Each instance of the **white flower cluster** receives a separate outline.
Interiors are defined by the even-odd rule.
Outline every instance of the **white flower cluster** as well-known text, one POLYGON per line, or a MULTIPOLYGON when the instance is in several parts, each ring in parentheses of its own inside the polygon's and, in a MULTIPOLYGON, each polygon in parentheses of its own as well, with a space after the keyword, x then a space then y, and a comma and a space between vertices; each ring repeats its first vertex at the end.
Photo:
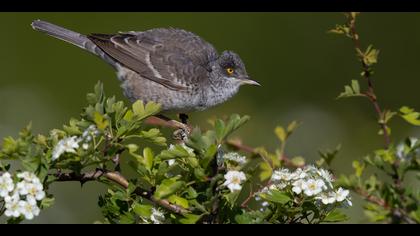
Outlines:
POLYGON ((35 174, 28 172, 22 172, 17 174, 17 178, 20 180, 16 185, 14 182, 10 173, 6 172, 0 176, 0 197, 4 198, 5 206, 5 215, 8 217, 18 217, 23 215, 28 221, 39 215, 40 211, 38 206, 38 202, 45 198, 45 193, 43 190, 43 186, 39 179, 35 174))
POLYGON ((247 160, 246 161, 246 157, 239 154, 235 152, 231 152, 227 153, 223 155, 223 159, 226 160, 232 161, 242 165, 243 164, 245 164, 247 160))
POLYGON ((57 159, 64 153, 76 153, 76 149, 80 148, 79 147, 79 143, 83 142, 82 147, 86 151, 89 147, 89 143, 93 140, 91 139, 99 134, 99 132, 95 125, 90 125, 83 133, 81 137, 75 136, 68 137, 61 140, 57 143, 53 150, 52 155, 52 160, 56 160, 57 159))
POLYGON ((240 171, 233 170, 229 171, 224 175, 225 181, 223 184, 223 185, 228 187, 231 192, 238 191, 242 189, 242 182, 246 180, 246 176, 245 176, 244 172, 240 171))
POLYGON ((284 168, 274 171, 271 177, 271 185, 265 188, 262 192, 266 192, 272 189, 276 189, 281 190, 289 187, 294 194, 303 194, 308 197, 314 197, 315 200, 325 205, 336 203, 342 203, 343 206, 351 206, 352 204, 350 200, 349 191, 342 188, 334 189, 333 184, 333 178, 329 171, 310 165, 303 169, 299 168, 292 172, 288 169, 284 168))
POLYGON ((165 218, 164 213, 155 208, 152 208, 152 213, 150 217, 150 220, 155 224, 160 224, 164 222, 165 220, 165 218))

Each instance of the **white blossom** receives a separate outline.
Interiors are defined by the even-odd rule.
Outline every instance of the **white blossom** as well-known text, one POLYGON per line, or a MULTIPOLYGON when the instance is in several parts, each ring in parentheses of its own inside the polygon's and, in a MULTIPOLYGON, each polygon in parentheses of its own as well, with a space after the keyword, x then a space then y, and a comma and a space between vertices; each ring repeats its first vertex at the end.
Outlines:
POLYGON ((330 188, 334 187, 332 185, 333 178, 331 174, 328 170, 320 169, 319 168, 318 173, 320 176, 329 186, 330 188))
POLYGON ((336 201, 341 202, 346 199, 349 194, 349 190, 346 190, 340 187, 335 193, 335 197, 336 201))
POLYGON ((281 183, 276 184, 276 187, 281 190, 282 189, 286 188, 288 185, 288 184, 284 182, 279 182, 281 183))
POLYGON ((40 182, 38 178, 34 173, 26 171, 22 172, 21 172, 17 174, 17 177, 21 179, 23 179, 28 182, 37 183, 39 183, 40 182))
POLYGON ((308 173, 316 173, 318 172, 318 168, 313 165, 307 165, 309 166, 305 166, 304 171, 308 173))
POLYGON ((177 160, 173 159, 169 159, 168 161, 168 165, 171 166, 176 163, 174 162, 177 160))
POLYGON ((246 161, 246 157, 239 154, 235 152, 228 152, 230 153, 226 153, 223 157, 223 159, 228 160, 235 162, 239 164, 245 164, 247 160, 246 161))
POLYGON ((80 140, 75 136, 71 136, 73 137, 65 138, 59 141, 55 147, 54 147, 52 156, 52 160, 55 160, 59 158, 62 154, 66 152, 71 153, 76 153, 76 151, 75 149, 79 148, 79 144, 80 140))
POLYGON ((282 168, 282 169, 274 171, 272 175, 271 179, 275 181, 287 181, 291 180, 292 177, 289 170, 284 168, 282 168))
POLYGON ((7 217, 19 217, 21 213, 19 204, 20 198, 18 194, 16 193, 10 196, 9 195, 4 198, 5 204, 5 208, 6 208, 5 212, 4 212, 7 217))
POLYGON ((300 179, 296 181, 291 185, 293 185, 292 190, 294 192, 297 194, 299 194, 305 190, 307 186, 305 180, 301 179, 300 179))
POLYGON ((11 192, 14 190, 15 186, 13 182, 13 180, 8 172, 2 173, 4 174, 0 176, 0 197, 5 197, 11 192))
POLYGON ((89 148, 89 144, 87 143, 83 143, 82 146, 83 149, 86 150, 89 148))
POLYGON ((225 180, 226 180, 223 184, 223 185, 228 187, 230 190, 232 192, 243 189, 242 188, 241 183, 246 180, 246 177, 244 173, 245 172, 232 170, 233 171, 228 171, 224 176, 225 180))
POLYGON ((318 200, 319 198, 324 205, 335 203, 334 202, 336 201, 335 194, 336 193, 332 192, 324 193, 326 192, 322 193, 321 192, 320 196, 317 197, 318 200))
POLYGON ((300 179, 304 179, 307 175, 307 173, 300 168, 298 168, 292 173, 291 174, 290 178, 294 180, 300 179))
POLYGON ((164 222, 165 218, 164 214, 162 212, 155 208, 152 208, 152 213, 150 218, 151 220, 154 224, 160 224, 164 222))
POLYGON ((33 216, 38 216, 40 212, 40 210, 36 204, 31 204, 27 201, 20 200, 18 204, 20 213, 28 220, 31 220, 35 217, 33 216))
POLYGON ((316 195, 322 191, 325 185, 324 181, 320 179, 310 179, 306 181, 305 184, 304 194, 308 196, 311 196, 316 195))

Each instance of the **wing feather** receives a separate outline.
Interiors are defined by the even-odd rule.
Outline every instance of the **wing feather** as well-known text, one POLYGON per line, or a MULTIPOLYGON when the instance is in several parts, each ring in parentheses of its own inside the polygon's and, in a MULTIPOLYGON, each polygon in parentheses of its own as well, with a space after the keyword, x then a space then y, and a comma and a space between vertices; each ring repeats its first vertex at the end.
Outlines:
MULTIPOLYGON (((160 31, 148 32, 150 31, 134 33, 121 33, 112 35, 106 34, 92 34, 87 37, 111 57, 123 65, 138 73, 145 78, 153 81, 173 90, 187 90, 191 82, 206 78, 208 72, 205 67, 206 59, 195 60, 198 59, 191 55, 191 51, 186 50, 181 46, 177 45, 177 42, 172 39, 174 31, 160 31)), ((215 50, 211 47, 211 51, 215 50)))

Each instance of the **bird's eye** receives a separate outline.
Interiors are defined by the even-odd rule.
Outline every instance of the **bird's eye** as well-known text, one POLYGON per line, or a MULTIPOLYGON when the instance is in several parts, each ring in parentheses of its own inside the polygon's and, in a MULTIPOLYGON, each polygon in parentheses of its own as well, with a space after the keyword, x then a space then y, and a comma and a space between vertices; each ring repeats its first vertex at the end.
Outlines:
POLYGON ((230 75, 232 75, 234 73, 234 69, 230 67, 226 69, 226 72, 230 75))

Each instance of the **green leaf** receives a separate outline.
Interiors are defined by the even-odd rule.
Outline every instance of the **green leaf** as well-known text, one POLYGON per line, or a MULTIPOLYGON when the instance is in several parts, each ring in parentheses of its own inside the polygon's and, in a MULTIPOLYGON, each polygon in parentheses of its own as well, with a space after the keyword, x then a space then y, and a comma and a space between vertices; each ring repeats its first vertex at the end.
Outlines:
POLYGON ((180 177, 173 177, 175 178, 166 179, 162 181, 162 182, 157 188, 154 194, 154 198, 155 196, 158 200, 159 199, 165 198, 173 194, 185 186, 185 182, 183 181, 178 181, 176 180, 180 177))
POLYGON ((149 170, 151 170, 153 166, 154 155, 153 154, 152 150, 148 147, 143 150, 143 155, 145 167, 149 170))
POLYGON ((286 193, 276 190, 271 190, 267 193, 264 193, 260 194, 261 197, 269 201, 281 204, 283 205, 290 201, 291 199, 286 193))
POLYGON ((363 55, 363 61, 366 65, 370 66, 376 63, 377 63, 378 53, 379 55, 379 50, 375 49, 374 49, 372 45, 369 45, 364 54, 363 55))
POLYGON ((134 144, 129 144, 125 146, 128 148, 128 149, 130 153, 135 153, 138 149, 139 148, 138 145, 134 144))
POLYGON ((253 218, 253 217, 245 212, 245 213, 238 215, 235 216, 235 221, 239 224, 252 224, 254 219, 253 218))
POLYGON ((279 126, 275 128, 275 133, 278 138, 281 142, 284 142, 286 140, 287 136, 287 134, 283 127, 279 126))
POLYGON ((185 224, 194 224, 203 216, 201 215, 196 215, 187 213, 187 214, 182 215, 186 218, 180 219, 180 223, 185 224))
POLYGON ((287 127, 287 132, 289 135, 290 137, 290 135, 299 125, 300 124, 296 121, 292 121, 287 127))
POLYGON ((50 197, 45 197, 47 198, 42 199, 41 204, 42 209, 48 208, 49 207, 53 205, 55 200, 53 197, 49 198, 50 197))
POLYGON ((159 129, 155 128, 153 128, 147 131, 140 131, 140 137, 147 139, 156 144, 162 146, 166 146, 166 138, 162 136, 162 135, 159 129))
POLYGON ((2 151, 6 154, 11 154, 17 151, 18 147, 18 145, 17 141, 13 138, 9 136, 10 137, 5 137, 3 140, 3 144, 2 151))
POLYGON ((152 208, 154 208, 150 205, 146 205, 137 203, 134 203, 133 206, 133 211, 139 216, 146 218, 150 218, 150 217, 152 213, 152 208))
POLYGON ((145 110, 145 108, 143 102, 144 101, 139 100, 135 101, 132 105, 132 110, 135 115, 140 115, 144 114, 145 110))
POLYGON ((131 224, 135 223, 135 220, 133 215, 127 212, 123 214, 120 217, 120 223, 123 224, 131 224))
POLYGON ((329 30, 328 33, 339 34, 343 34, 347 36, 348 37, 352 36, 350 34, 350 28, 348 26, 344 25, 336 25, 335 28, 329 30))
POLYGON ((157 156, 160 158, 164 160, 176 158, 182 158, 191 157, 195 156, 194 153, 191 153, 186 150, 182 145, 177 144, 166 150, 164 150, 157 156))
POLYGON ((351 82, 351 86, 347 85, 344 88, 344 92, 341 93, 337 98, 337 99, 342 98, 348 97, 361 96, 366 96, 360 92, 360 88, 359 84, 357 80, 352 80, 351 82))
POLYGON ((197 198, 198 194, 194 188, 190 187, 188 187, 186 191, 187 196, 185 197, 188 199, 193 199, 197 198))
POLYGON ((215 123, 215 128, 216 136, 218 143, 220 143, 225 139, 233 132, 249 120, 250 116, 243 116, 241 117, 237 114, 232 114, 226 124, 221 120, 216 120, 215 123))
POLYGON ((332 162, 336 157, 341 148, 341 147, 340 143, 334 150, 330 150, 328 149, 325 151, 323 151, 319 150, 318 152, 322 159, 326 162, 328 166, 331 165, 332 162))
POLYGON ((379 157, 384 161, 389 163, 392 164, 395 162, 396 158, 395 154, 392 150, 388 150, 380 149, 375 151, 375 155, 379 157))
POLYGON ((270 165, 266 162, 263 162, 259 164, 261 171, 259 175, 260 181, 264 181, 271 177, 273 170, 270 165))
POLYGON ((223 121, 219 119, 215 121, 214 127, 216 135, 218 142, 219 142, 224 138, 225 130, 225 125, 224 121, 223 121))
POLYGON ((108 127, 109 123, 109 121, 105 118, 100 113, 96 111, 94 114, 94 121, 98 129, 103 131, 104 129, 108 127))
POLYGON ((335 209, 327 214, 325 218, 322 220, 325 222, 340 222, 345 221, 349 219, 346 215, 337 209, 335 209))
POLYGON ((360 94, 360 88, 359 84, 357 80, 352 80, 351 83, 352 90, 353 90, 355 94, 360 94))
POLYGON ((364 163, 360 163, 360 162, 356 160, 354 161, 353 161, 352 165, 355 170, 355 173, 357 177, 361 177, 362 174, 364 170, 365 166, 365 164, 364 163))
POLYGON ((176 195, 171 195, 168 199, 169 202, 176 205, 180 206, 184 208, 188 208, 189 206, 188 200, 184 198, 180 197, 176 195))
POLYGON ((419 116, 420 118, 420 114, 419 112, 415 112, 414 109, 410 108, 406 106, 404 106, 400 108, 400 113, 399 115, 409 123, 413 125, 420 126, 420 121, 419 116))

